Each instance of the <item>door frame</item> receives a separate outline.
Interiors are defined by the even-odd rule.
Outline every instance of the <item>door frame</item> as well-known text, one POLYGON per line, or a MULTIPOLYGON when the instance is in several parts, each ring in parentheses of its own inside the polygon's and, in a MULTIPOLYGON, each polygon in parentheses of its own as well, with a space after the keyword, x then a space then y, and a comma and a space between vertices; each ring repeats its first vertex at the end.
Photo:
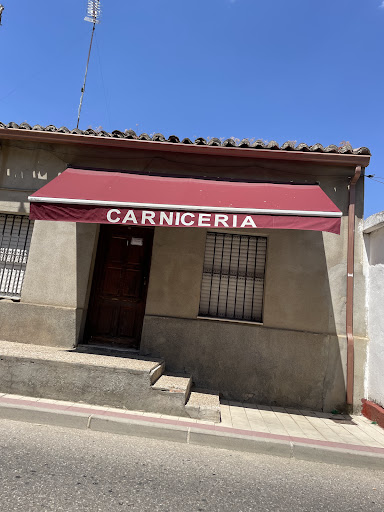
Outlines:
MULTIPOLYGON (((151 267, 152 260, 153 244, 155 227, 100 224, 100 226, 96 248, 91 275, 89 296, 87 309, 85 313, 84 329, 82 339, 82 344, 98 344, 91 340, 90 325, 90 315, 97 296, 96 289, 105 262, 107 246, 104 242, 107 237, 107 230, 125 229, 131 232, 134 237, 136 232, 138 238, 144 229, 147 232, 151 232, 151 244, 148 253, 148 257, 145 271, 146 279, 145 288, 143 298, 143 309, 137 350, 140 350, 141 338, 145 315, 151 267)), ((107 342, 99 344, 114 348, 125 348, 123 343, 116 342, 116 343, 105 341, 107 342)))

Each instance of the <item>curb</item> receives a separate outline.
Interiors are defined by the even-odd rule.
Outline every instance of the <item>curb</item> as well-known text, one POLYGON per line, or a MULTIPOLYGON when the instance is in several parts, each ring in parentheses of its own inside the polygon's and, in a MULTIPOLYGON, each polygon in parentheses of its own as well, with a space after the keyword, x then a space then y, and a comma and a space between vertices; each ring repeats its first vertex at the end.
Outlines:
POLYGON ((373 402, 366 399, 362 399, 362 414, 368 419, 377 423, 380 427, 384 428, 384 408, 377 404, 373 402))
POLYGON ((115 412, 99 410, 95 407, 79 407, 16 399, 0 399, 0 419, 4 419, 63 427, 162 440, 253 453, 258 453, 294 459, 370 469, 384 470, 384 448, 379 448, 322 441, 249 431, 214 425, 180 420, 149 416, 140 416, 126 412, 115 412))

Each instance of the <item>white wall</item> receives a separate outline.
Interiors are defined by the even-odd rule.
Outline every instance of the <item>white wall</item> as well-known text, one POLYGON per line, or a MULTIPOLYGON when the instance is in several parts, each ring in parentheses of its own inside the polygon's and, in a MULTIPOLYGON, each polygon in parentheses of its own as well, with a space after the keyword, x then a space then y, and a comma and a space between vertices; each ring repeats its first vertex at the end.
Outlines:
POLYGON ((369 345, 368 368, 368 399, 384 407, 384 221, 384 212, 369 217, 365 222, 365 237, 369 267, 367 292, 368 300, 368 331, 370 340, 369 345))

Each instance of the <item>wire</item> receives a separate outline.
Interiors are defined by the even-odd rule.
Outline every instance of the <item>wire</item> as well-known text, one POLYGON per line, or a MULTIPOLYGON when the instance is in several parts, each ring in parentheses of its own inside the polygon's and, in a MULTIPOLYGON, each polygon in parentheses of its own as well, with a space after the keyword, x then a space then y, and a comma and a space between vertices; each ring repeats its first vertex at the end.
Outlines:
POLYGON ((369 178, 374 181, 375 181, 384 185, 384 181, 381 181, 377 179, 369 177, 370 176, 366 176, 369 178))

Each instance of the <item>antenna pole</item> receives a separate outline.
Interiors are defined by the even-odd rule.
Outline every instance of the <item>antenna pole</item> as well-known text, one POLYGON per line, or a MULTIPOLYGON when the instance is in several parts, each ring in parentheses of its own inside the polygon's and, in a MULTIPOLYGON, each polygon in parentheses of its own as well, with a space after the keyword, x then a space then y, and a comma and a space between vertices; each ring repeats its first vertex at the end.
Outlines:
POLYGON ((81 90, 81 95, 79 107, 78 111, 78 115, 76 128, 78 129, 79 125, 80 118, 83 100, 85 89, 88 70, 93 40, 95 29, 96 23, 94 22, 93 24, 91 37, 88 55, 83 86, 81 90))

